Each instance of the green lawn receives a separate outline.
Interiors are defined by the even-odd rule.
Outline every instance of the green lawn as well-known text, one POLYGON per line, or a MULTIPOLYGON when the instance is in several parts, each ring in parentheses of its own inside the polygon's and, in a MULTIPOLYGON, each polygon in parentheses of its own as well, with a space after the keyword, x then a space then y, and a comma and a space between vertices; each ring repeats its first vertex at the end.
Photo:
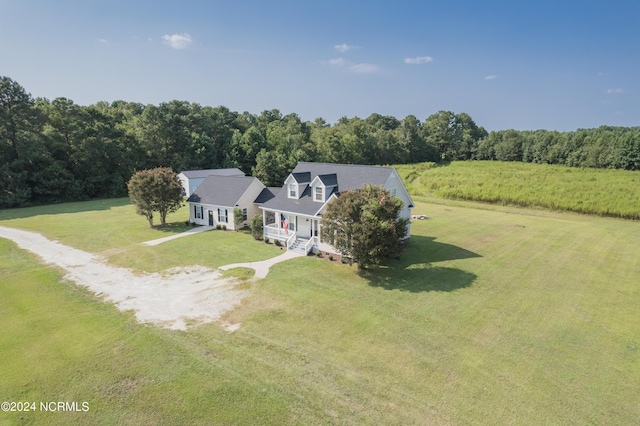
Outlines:
POLYGON ((51 239, 55 239, 79 249, 94 253, 111 248, 120 248, 145 241, 168 236, 192 228, 184 223, 189 217, 187 206, 182 208, 178 212, 168 215, 166 228, 150 228, 146 218, 135 214, 135 208, 127 198, 116 199, 69 203, 16 209, 0 210, 0 224, 38 232, 51 239))
POLYGON ((167 226, 150 228, 145 218, 135 214, 135 207, 126 199, 103 200, 6 210, 0 212, 0 226, 9 226, 38 232, 50 238, 79 249, 105 256, 111 263, 140 271, 155 272, 173 267, 197 264, 210 267, 217 267, 227 264, 263 260, 275 256, 281 250, 273 245, 261 244, 251 244, 249 251, 246 244, 254 241, 249 232, 245 230, 238 232, 210 231, 174 240, 152 247, 141 245, 139 243, 180 233, 193 228, 185 223, 189 216, 187 207, 182 208, 177 212, 167 216, 167 226))
MULTIPOLYGON (((438 200, 427 202, 417 196, 415 214, 426 214, 431 220, 413 222, 411 243, 401 259, 360 278, 351 267, 308 256, 275 265, 266 279, 251 283, 252 295, 226 319, 243 324, 237 332, 227 333, 217 324, 207 324, 182 333, 145 326, 81 289, 60 281, 60 274, 8 242, 0 240, 0 316, 4 335, 0 341, 0 399, 89 401, 89 413, 0 413, 0 422, 12 424, 175 424, 636 424, 640 414, 637 392, 640 387, 640 227, 633 221, 438 200)), ((129 225, 130 206, 103 207, 109 224, 95 221, 101 235, 112 235, 107 243, 78 242, 77 247, 109 254, 112 261, 149 271, 189 263, 211 255, 208 265, 215 266, 228 258, 268 256, 280 252, 241 233, 211 231, 173 241, 154 248, 132 244, 147 239, 144 219, 132 238, 119 236, 129 225)), ((76 233, 91 212, 60 213, 46 234, 71 245, 82 238, 76 233)), ((42 219, 35 213, 24 219, 0 220, 0 224, 34 229, 42 219)), ((0 219, 15 214, 0 211, 0 219)))
POLYGON ((455 199, 478 201, 508 205, 539 208, 633 219, 640 219, 640 172, 608 169, 585 169, 563 166, 523 163, 516 162, 474 161, 460 161, 438 166, 433 163, 412 164, 396 166, 411 194, 426 195, 455 199))

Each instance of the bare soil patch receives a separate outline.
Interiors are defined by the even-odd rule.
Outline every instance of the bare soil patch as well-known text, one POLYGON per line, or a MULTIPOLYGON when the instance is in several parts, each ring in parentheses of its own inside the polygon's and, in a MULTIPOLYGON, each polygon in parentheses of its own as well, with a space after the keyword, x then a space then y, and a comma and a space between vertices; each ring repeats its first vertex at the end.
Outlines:
POLYGON ((234 308, 249 294, 248 290, 237 289, 236 280, 222 277, 217 270, 196 266, 169 269, 158 273, 137 274, 128 269, 109 265, 104 258, 52 241, 37 233, 0 226, 0 237, 12 240, 20 247, 36 254, 46 262, 62 268, 68 273, 64 277, 88 288, 106 301, 113 302, 121 311, 134 310, 137 320, 143 323, 151 323, 172 329, 184 330, 189 326, 218 320, 226 312, 234 308))

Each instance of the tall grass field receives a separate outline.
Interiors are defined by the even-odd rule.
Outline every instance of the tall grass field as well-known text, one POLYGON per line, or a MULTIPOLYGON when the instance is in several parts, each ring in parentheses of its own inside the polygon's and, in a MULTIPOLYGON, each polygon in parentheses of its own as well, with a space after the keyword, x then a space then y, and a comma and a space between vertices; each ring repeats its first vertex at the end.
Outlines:
MULTIPOLYGON (((360 276, 354 267, 313 257, 301 257, 275 265, 266 279, 242 282, 252 294, 224 320, 242 325, 233 333, 214 322, 179 332, 141 324, 98 296, 62 278, 63 274, 7 240, 0 240, 0 401, 87 401, 88 412, 0 412, 0 424, 63 425, 76 424, 303 425, 510 424, 637 424, 640 417, 640 384, 640 228, 636 221, 507 207, 492 209, 474 202, 421 202, 417 196, 414 212, 430 218, 412 223, 411 241, 400 259, 360 276)), ((138 243, 182 230, 187 211, 177 212, 168 230, 151 229, 124 199, 0 211, 0 225, 36 230, 62 243, 105 256, 110 262, 144 272, 197 263, 215 267, 221 264, 264 259, 280 253, 274 246, 254 241, 248 233, 208 231, 149 248, 138 243)))
POLYGON ((640 172, 608 169, 582 169, 563 166, 485 161, 466 161, 437 166, 433 163, 396 166, 411 193, 417 195, 430 195, 445 198, 477 201, 527 207, 531 207, 640 220, 640 172))

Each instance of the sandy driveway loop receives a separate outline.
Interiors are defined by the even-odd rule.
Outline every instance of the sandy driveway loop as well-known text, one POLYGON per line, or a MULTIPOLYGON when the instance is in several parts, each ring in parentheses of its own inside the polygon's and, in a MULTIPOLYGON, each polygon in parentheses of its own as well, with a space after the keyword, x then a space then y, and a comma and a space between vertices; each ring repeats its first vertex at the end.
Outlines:
POLYGON ((135 274, 129 269, 111 266, 101 257, 50 240, 37 233, 0 226, 0 237, 12 240, 20 247, 38 255, 47 263, 62 267, 67 273, 64 278, 72 280, 114 303, 121 311, 134 309, 136 318, 141 322, 149 322, 173 329, 186 329, 187 325, 214 321, 240 303, 242 299, 248 295, 248 291, 234 289, 234 281, 222 277, 218 271, 198 266, 171 269, 158 273, 135 274))

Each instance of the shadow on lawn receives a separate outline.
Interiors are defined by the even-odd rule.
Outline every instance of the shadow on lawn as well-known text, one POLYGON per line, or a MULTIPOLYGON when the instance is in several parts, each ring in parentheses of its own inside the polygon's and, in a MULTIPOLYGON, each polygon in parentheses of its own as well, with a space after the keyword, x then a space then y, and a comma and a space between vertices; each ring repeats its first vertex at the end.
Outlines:
POLYGON ((399 260, 390 261, 388 265, 367 271, 362 276, 369 280, 370 285, 390 290, 396 289, 411 292, 442 291, 447 292, 470 286, 477 277, 475 274, 458 269, 433 265, 433 263, 447 261, 475 258, 482 256, 462 248, 449 244, 436 242, 434 238, 416 235, 411 237, 409 244, 399 260))
POLYGON ((157 224, 153 224, 155 225, 151 228, 156 231, 169 233, 174 234, 184 232, 190 230, 194 228, 194 226, 188 225, 183 221, 179 221, 177 222, 167 222, 164 226, 157 224))

